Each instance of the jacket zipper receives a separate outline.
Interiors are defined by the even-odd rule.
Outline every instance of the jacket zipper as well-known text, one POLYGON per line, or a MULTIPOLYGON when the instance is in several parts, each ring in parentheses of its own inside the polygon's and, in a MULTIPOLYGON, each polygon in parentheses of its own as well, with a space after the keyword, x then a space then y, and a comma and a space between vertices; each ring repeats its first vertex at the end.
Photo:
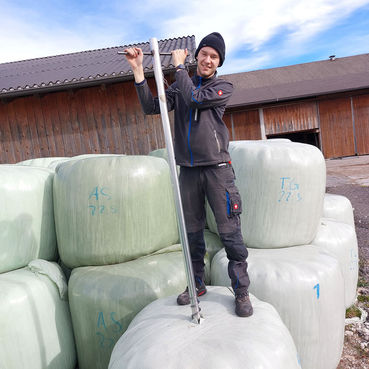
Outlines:
MULTIPOLYGON (((188 135, 187 139, 188 147, 190 155, 190 160, 191 166, 193 166, 194 160, 193 161, 193 156, 190 144, 190 138, 192 122, 192 109, 190 110, 189 125, 188 135)), ((199 77, 199 83, 196 89, 198 89, 201 87, 202 77, 199 77)), ((197 119, 197 109, 195 109, 195 119, 197 119)))
POLYGON ((219 154, 221 150, 219 141, 218 139, 216 130, 214 130, 214 134, 215 138, 218 148, 218 152, 219 154))

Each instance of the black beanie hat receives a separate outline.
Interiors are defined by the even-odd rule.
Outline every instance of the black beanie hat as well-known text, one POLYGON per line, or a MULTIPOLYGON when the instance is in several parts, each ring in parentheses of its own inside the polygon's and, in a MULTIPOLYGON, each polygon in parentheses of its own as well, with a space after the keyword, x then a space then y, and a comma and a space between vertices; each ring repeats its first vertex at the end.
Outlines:
POLYGON ((217 32, 213 32, 202 39, 197 48, 195 53, 195 57, 196 59, 201 48, 208 46, 213 48, 218 52, 220 60, 219 67, 223 64, 225 57, 225 45, 223 37, 217 32))

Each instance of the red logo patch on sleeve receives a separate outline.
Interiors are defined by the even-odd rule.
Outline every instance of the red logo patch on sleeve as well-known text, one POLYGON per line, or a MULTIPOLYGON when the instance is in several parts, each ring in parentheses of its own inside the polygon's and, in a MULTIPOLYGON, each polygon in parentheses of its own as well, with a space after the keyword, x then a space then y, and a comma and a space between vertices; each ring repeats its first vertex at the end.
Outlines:
POLYGON ((218 93, 219 96, 222 96, 223 95, 223 91, 221 90, 219 90, 218 93))

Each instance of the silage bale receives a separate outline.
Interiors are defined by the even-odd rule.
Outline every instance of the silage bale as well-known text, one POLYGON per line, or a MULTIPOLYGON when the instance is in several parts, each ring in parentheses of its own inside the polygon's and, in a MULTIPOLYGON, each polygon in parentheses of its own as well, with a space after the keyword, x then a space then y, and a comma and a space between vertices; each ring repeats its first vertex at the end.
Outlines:
MULTIPOLYGON (((204 282, 206 285, 210 284, 210 271, 211 261, 210 254, 207 252, 204 257, 204 261, 205 265, 204 270, 204 282)), ((181 244, 175 244, 159 250, 147 256, 150 256, 162 254, 163 254, 171 252, 176 252, 178 251, 183 252, 183 248, 181 244)), ((207 242, 206 237, 205 238, 205 242, 207 242)), ((216 245, 212 246, 215 247, 215 246, 216 245)))
POLYGON ((200 325, 196 325, 190 321, 191 310, 186 306, 177 306, 175 296, 159 299, 152 303, 140 312, 132 322, 127 330, 114 347, 109 364, 109 369, 163 369, 256 369, 296 369, 300 367, 295 346, 289 332, 272 306, 251 296, 251 300, 254 307, 254 315, 248 318, 240 318, 234 314, 234 296, 228 288, 220 287, 209 287, 208 293, 201 297, 200 307, 204 317, 200 325))
POLYGON ((71 159, 68 157, 41 157, 39 158, 29 159, 16 163, 16 165, 31 166, 49 168, 50 164, 59 161, 65 161, 71 159))
MULTIPOLYGON (((241 216, 241 224, 244 241, 248 247, 263 248, 274 248, 301 245, 310 243, 316 234, 323 208, 323 202, 325 190, 326 174, 325 160, 320 150, 311 145, 284 141, 271 142, 267 141, 240 141, 230 144, 229 150, 236 177, 236 184, 239 190, 243 204, 243 212, 241 216)), ((218 232, 210 207, 207 208, 209 230, 213 232, 218 232)))
POLYGON ((60 158, 62 159, 58 159, 50 162, 47 167, 50 169, 51 169, 55 171, 58 165, 62 163, 73 159, 69 158, 60 158))
POLYGON ((74 369, 76 365, 76 354, 70 313, 67 299, 65 278, 56 263, 42 261, 33 261, 29 267, 1 274, 0 279, 0 289, 1 293, 0 306, 0 367, 6 369, 74 369))
POLYGON ((170 182, 168 165, 164 160, 146 156, 113 156, 109 155, 68 161, 57 166, 54 184, 54 200, 56 229, 60 256, 66 267, 76 267, 86 265, 100 265, 124 262, 156 251, 178 242, 178 232, 172 190, 170 182))
POLYGON ((70 159, 76 160, 90 158, 99 157, 103 157, 120 156, 126 156, 123 154, 95 154, 89 153, 91 154, 82 154, 74 156, 70 159))
MULTIPOLYGON (((249 249, 248 264, 248 271, 250 279, 249 291, 261 300, 272 304, 278 312, 282 320, 289 330, 295 342, 303 369, 336 369, 340 359, 343 347, 345 310, 344 301, 344 284, 340 264, 336 258, 319 247, 310 245, 277 249, 249 249)), ((223 248, 213 259, 211 267, 211 284, 227 286, 231 285, 227 272, 228 260, 223 248)))
POLYGON ((182 292, 187 285, 183 258, 181 252, 170 252, 162 254, 143 257, 133 261, 115 265, 92 267, 82 267, 74 269, 69 281, 69 298, 80 369, 94 369, 107 368, 114 345, 127 328, 129 324, 136 314, 147 305, 158 298, 182 292))
POLYGON ((350 201, 347 197, 340 195, 326 193, 324 198, 323 211, 322 218, 331 218, 355 227, 354 219, 353 208, 350 201))
MULTIPOLYGON (((168 163, 169 163, 167 149, 165 148, 161 148, 163 149, 159 149, 151 151, 148 155, 151 156, 163 159, 168 163)), ((177 175, 179 175, 180 171, 180 166, 178 165, 176 165, 177 175)))
POLYGON ((1 196, 0 219, 0 273, 23 267, 32 260, 38 258, 49 260, 57 260, 57 253, 53 206, 53 171, 46 168, 26 166, 8 165, 0 165, 0 188, 1 196))
POLYGON ((97 157, 101 157, 126 156, 122 154, 81 154, 71 157, 70 157, 64 160, 63 159, 57 160, 50 162, 49 167, 50 168, 55 170, 56 171, 57 171, 59 166, 63 164, 64 162, 69 161, 75 161, 83 159, 93 158, 97 157))
POLYGON ((336 257, 340 263, 344 279, 345 293, 345 307, 348 308, 355 302, 358 278, 358 246, 355 228, 351 225, 332 219, 326 219, 322 218, 317 234, 311 244, 322 248, 326 250, 336 257))
POLYGON ((157 149, 152 151, 147 155, 152 156, 164 159, 165 160, 168 162, 168 158, 167 149, 165 148, 160 148, 162 149, 157 149))

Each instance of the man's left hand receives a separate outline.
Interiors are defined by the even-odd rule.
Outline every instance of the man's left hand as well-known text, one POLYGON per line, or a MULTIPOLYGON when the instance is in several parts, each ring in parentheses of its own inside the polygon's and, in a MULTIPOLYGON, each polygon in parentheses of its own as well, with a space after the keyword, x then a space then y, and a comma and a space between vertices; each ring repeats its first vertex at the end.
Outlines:
POLYGON ((173 65, 176 67, 181 64, 184 64, 187 56, 188 55, 188 51, 187 48, 185 49, 178 49, 174 50, 171 52, 172 56, 173 65))

